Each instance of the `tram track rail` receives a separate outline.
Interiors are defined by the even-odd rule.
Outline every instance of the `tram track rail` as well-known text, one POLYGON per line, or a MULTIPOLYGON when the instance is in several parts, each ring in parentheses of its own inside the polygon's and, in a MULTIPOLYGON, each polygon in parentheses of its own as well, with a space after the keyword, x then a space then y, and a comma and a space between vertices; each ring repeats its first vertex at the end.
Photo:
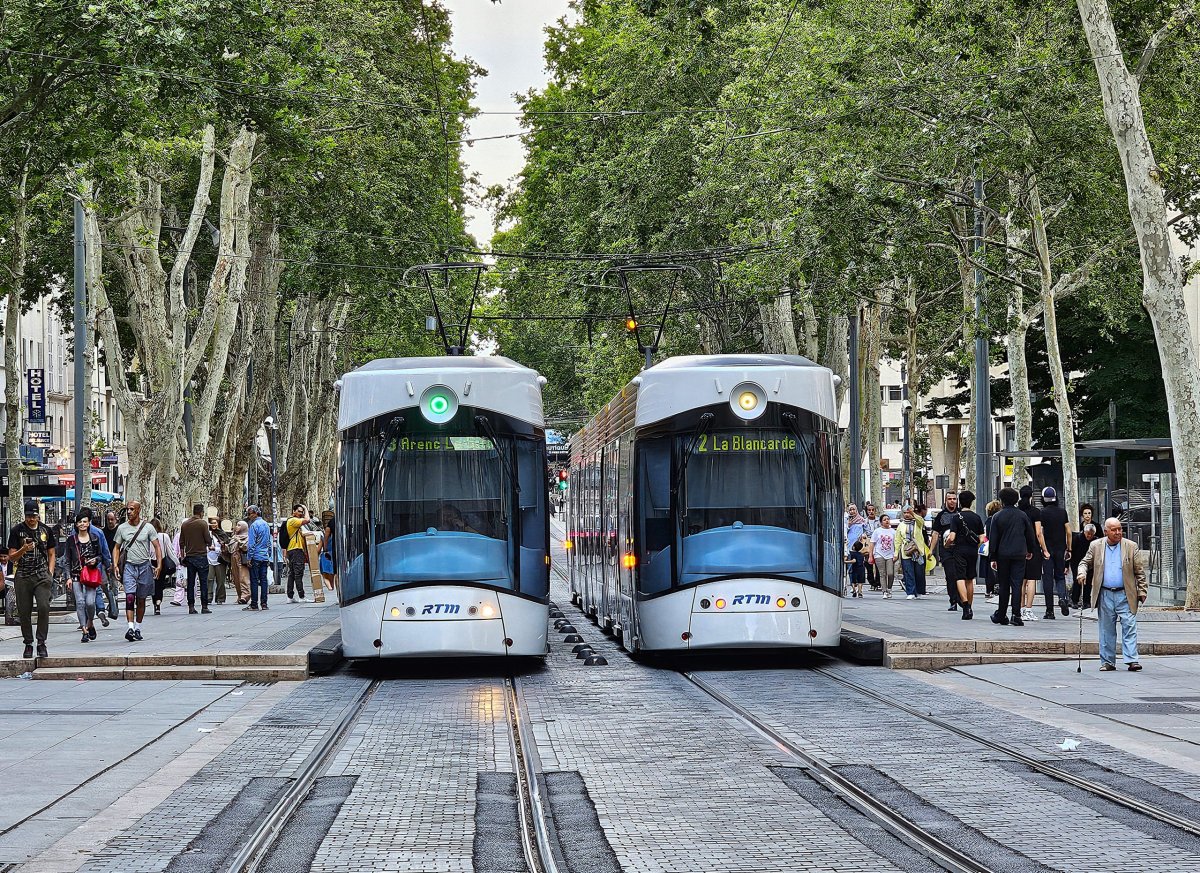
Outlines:
POLYGON ((512 676, 504 679, 506 705, 509 727, 510 747, 516 772, 517 808, 523 849, 529 869, 535 873, 559 873, 559 866, 555 854, 548 819, 548 812, 539 782, 540 760, 528 721, 518 677, 512 676))
POLYGON ((794 744, 764 721, 693 672, 681 670, 680 674, 709 697, 736 716, 739 720, 780 750, 800 763, 813 779, 873 823, 950 873, 993 873, 993 868, 975 859, 896 812, 884 801, 875 797, 838 771, 835 766, 794 744))
POLYGON ((327 770, 337 752, 342 748, 351 730, 369 701, 381 684, 381 680, 374 680, 364 686, 360 693, 346 705, 338 719, 299 766, 291 784, 273 807, 250 833, 241 847, 222 868, 227 873, 254 873, 267 856, 281 833, 309 795, 319 779, 327 770))
POLYGON ((1106 801, 1175 828, 1196 837, 1200 837, 1200 824, 1144 800, 1124 795, 1108 786, 1007 746, 983 735, 932 714, 923 712, 906 703, 846 678, 826 667, 814 667, 814 672, 844 687, 950 733, 1014 760, 1042 775, 1071 786, 1106 801))

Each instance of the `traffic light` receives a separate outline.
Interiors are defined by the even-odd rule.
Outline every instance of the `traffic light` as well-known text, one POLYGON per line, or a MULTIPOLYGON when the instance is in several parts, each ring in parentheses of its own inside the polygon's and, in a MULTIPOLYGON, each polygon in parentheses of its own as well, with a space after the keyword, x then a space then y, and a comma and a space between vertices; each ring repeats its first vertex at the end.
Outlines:
POLYGON ((569 472, 565 469, 560 469, 557 478, 557 486, 560 491, 564 491, 568 490, 569 484, 569 472))

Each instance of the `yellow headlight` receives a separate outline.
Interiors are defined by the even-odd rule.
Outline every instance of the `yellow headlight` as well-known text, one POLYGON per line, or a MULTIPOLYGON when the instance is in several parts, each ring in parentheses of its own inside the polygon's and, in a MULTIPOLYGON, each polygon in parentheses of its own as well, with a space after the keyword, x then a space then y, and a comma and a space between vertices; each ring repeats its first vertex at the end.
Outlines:
POLYGON ((741 408, 747 411, 755 409, 758 404, 758 398, 754 392, 746 391, 739 396, 739 404, 741 408))

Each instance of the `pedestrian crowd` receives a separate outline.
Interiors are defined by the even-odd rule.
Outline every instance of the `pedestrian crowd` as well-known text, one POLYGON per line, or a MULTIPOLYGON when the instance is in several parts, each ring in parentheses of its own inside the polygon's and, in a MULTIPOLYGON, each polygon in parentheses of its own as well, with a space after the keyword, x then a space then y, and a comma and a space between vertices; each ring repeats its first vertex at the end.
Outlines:
POLYGON ((1043 488, 1040 507, 1033 503, 1034 489, 1026 484, 1019 491, 1005 487, 985 508, 986 519, 972 509, 976 496, 968 490, 947 494, 940 510, 928 517, 922 505, 906 505, 895 524, 887 511, 879 516, 870 501, 864 505, 864 516, 853 502, 847 506, 844 522, 849 597, 862 598, 864 586, 890 600, 898 561, 907 600, 921 599, 926 593, 926 577, 939 562, 945 574, 949 611, 960 612, 962 620, 972 620, 977 578, 985 579, 985 602, 996 606, 989 619, 997 625, 1021 627, 1030 622, 1070 616, 1072 608, 1098 620, 1101 671, 1116 670, 1118 625, 1122 657, 1130 671, 1142 670, 1137 651, 1136 616, 1148 593, 1146 565, 1135 544, 1125 539, 1122 524, 1116 517, 1104 520, 1100 537, 1091 504, 1082 504, 1076 525, 1058 499, 1056 488, 1043 488), (1044 603, 1040 616, 1036 605, 1039 583, 1044 603))
MULTIPOLYGON (((268 610, 268 567, 275 563, 277 547, 287 563, 286 595, 291 603, 306 600, 304 579, 309 569, 305 534, 314 519, 305 504, 295 504, 290 517, 279 527, 279 542, 258 506, 250 505, 237 523, 206 510, 205 504, 194 503, 191 515, 174 529, 158 518, 147 518, 136 499, 126 506, 124 521, 112 509, 105 513, 102 527, 95 524, 91 508, 81 508, 61 535, 43 521, 37 500, 24 502, 25 520, 12 527, 0 556, 12 577, 11 585, 24 644, 23 658, 48 657, 47 644, 54 577, 65 565, 83 644, 97 640, 96 619, 106 628, 119 605, 107 601, 104 589, 123 593, 128 627, 124 638, 130 642, 142 641, 147 601, 160 616, 164 602, 173 607, 187 606, 188 614, 211 615, 210 604, 226 604, 231 584, 238 604, 248 611, 268 610)), ((322 515, 318 569, 328 588, 335 590, 335 525, 332 511, 322 515)), ((8 587, 6 573, 0 573, 0 592, 8 587)))

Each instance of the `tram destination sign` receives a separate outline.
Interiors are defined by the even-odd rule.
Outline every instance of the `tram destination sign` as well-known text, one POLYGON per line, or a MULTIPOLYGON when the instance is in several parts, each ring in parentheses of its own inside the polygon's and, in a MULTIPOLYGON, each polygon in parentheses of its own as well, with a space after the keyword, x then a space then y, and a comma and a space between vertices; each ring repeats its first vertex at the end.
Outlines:
POLYGON ((398 450, 408 452, 476 451, 485 451, 494 449, 492 441, 486 437, 470 436, 453 436, 417 437, 403 436, 398 439, 398 450))
POLYGON ((781 434, 772 436, 735 434, 719 434, 701 434, 695 450, 699 453, 783 452, 795 451, 797 447, 796 437, 781 434))

